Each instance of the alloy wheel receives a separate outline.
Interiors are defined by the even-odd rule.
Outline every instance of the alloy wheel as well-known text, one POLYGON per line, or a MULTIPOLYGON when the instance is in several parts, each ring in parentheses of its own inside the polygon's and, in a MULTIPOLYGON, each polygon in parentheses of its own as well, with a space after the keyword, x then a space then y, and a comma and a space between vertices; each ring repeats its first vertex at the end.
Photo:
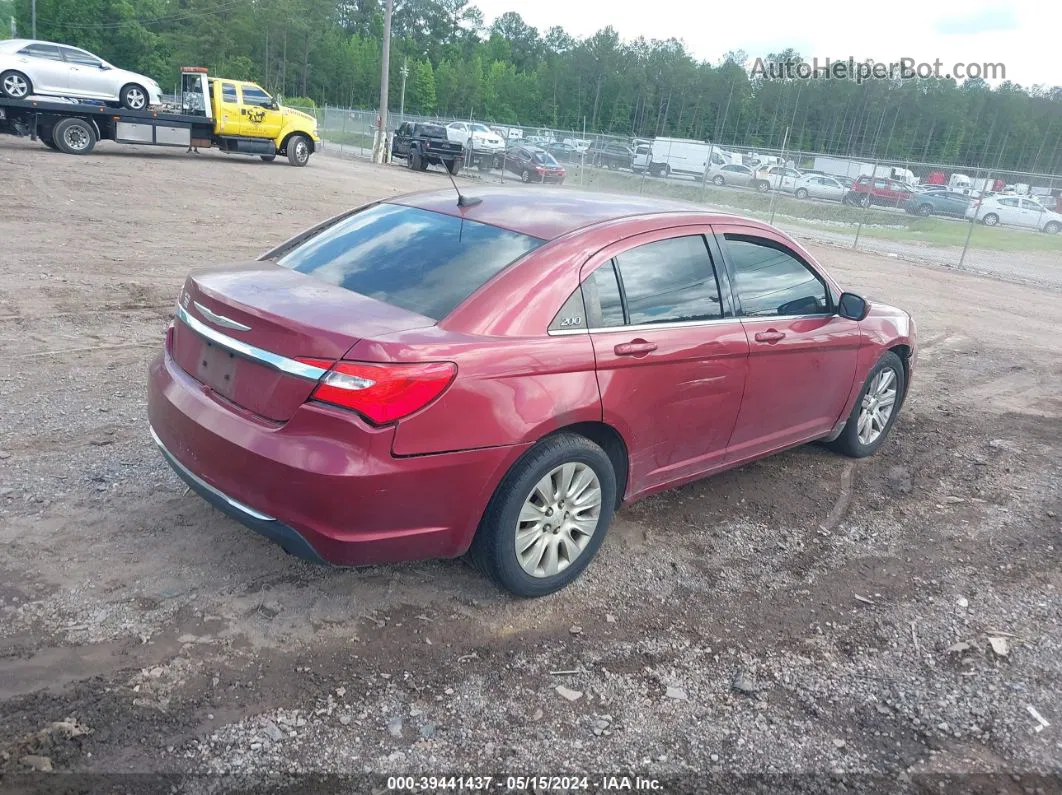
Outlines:
POLYGON ((858 435, 860 443, 864 445, 873 444, 883 433, 893 413, 897 396, 897 382, 896 373, 889 367, 883 369, 875 376, 863 397, 858 422, 858 435))
POLYGON ((577 462, 563 464, 554 468, 536 484, 522 506, 516 528, 515 549, 520 566, 527 574, 537 578, 552 577, 568 568, 585 550, 598 526, 602 507, 602 487, 596 472, 586 464, 577 462))
POLYGON ((10 74, 4 79, 3 86, 4 93, 8 96, 17 99, 25 98, 29 92, 29 87, 28 83, 21 75, 15 74, 10 74))

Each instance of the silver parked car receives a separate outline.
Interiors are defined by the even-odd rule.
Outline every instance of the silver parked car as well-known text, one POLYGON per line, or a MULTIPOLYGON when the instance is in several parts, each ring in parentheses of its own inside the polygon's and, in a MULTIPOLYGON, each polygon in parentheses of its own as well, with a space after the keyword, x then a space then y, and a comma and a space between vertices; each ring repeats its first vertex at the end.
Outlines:
POLYGON ((134 110, 142 110, 161 103, 161 89, 153 79, 137 73, 119 69, 87 51, 61 44, 23 39, 0 41, 0 95, 20 100, 35 95, 70 97, 80 99, 92 99, 115 104, 134 110))
POLYGON ((842 201, 849 188, 839 179, 823 175, 805 175, 795 183, 794 194, 798 199, 810 198, 825 199, 842 201))
MULTIPOLYGON (((713 165, 709 170, 709 177, 713 183, 720 186, 725 185, 748 187, 758 186, 762 183, 757 180, 756 174, 749 166, 738 164, 730 164, 721 166, 713 165)), ((769 187, 769 183, 763 180, 762 185, 769 187)))

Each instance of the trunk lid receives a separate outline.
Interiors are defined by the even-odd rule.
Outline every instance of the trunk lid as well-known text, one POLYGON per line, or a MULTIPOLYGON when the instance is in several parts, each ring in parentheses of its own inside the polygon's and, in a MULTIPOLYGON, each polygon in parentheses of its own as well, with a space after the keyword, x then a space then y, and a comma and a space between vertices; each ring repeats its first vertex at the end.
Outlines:
POLYGON ((256 263, 202 272, 188 276, 180 297, 171 350, 175 362, 193 378, 240 408, 274 421, 287 421, 308 398, 317 384, 312 371, 300 370, 298 358, 311 358, 336 362, 359 340, 393 332, 434 325, 432 319, 270 263, 256 263))

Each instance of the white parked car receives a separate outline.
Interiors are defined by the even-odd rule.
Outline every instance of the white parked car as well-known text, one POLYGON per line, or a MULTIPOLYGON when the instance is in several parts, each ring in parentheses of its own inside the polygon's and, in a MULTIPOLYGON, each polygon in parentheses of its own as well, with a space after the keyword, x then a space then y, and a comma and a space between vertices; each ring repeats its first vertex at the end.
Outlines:
POLYGON ((137 73, 119 69, 87 51, 65 45, 42 41, 15 39, 0 41, 0 95, 20 100, 32 96, 52 96, 91 99, 117 104, 133 110, 142 110, 161 103, 161 89, 153 79, 137 73))
POLYGON ((479 152, 486 152, 494 154, 504 153, 506 146, 504 140, 483 123, 455 121, 447 125, 447 136, 450 141, 459 143, 466 148, 479 152))
POLYGON ((988 226, 1003 224, 1031 228, 1051 234, 1056 234, 1062 231, 1062 214, 1049 210, 1035 199, 1030 197, 998 195, 984 198, 979 202, 972 202, 966 213, 966 218, 973 218, 988 226))
POLYGON ((760 167, 757 173, 758 178, 767 182, 771 189, 787 192, 795 192, 797 183, 803 175, 799 170, 779 165, 760 167))
POLYGON ((812 198, 842 201, 849 189, 842 182, 833 177, 825 175, 805 175, 796 181, 794 188, 794 196, 799 199, 812 198))

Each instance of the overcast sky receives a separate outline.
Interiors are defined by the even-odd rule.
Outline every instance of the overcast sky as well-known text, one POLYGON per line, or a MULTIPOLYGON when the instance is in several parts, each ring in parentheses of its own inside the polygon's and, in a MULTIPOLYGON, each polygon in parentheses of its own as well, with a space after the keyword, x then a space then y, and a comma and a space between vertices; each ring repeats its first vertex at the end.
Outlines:
POLYGON ((805 58, 871 58, 892 63, 906 57, 928 62, 941 58, 946 72, 955 62, 1003 62, 1007 78, 1028 87, 1035 84, 1062 85, 1062 0, 1020 0, 1008 3, 987 3, 982 0, 892 0, 871 4, 847 0, 812 0, 803 4, 785 0, 762 0, 756 3, 673 0, 604 3, 566 0, 474 0, 489 22, 505 11, 515 11, 542 32, 554 25, 562 25, 570 34, 583 37, 611 24, 623 38, 680 38, 697 59, 717 62, 730 49, 743 49, 752 57, 793 46, 805 58))

